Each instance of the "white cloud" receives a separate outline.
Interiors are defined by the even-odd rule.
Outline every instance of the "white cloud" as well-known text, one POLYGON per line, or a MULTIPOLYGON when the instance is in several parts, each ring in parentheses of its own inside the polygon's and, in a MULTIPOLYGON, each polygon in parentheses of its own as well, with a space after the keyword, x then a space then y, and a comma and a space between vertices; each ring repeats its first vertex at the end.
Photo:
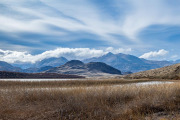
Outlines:
POLYGON ((21 62, 29 62, 33 63, 37 61, 39 61, 46 58, 54 57, 58 57, 62 56, 65 57, 70 60, 73 59, 80 59, 80 60, 93 57, 98 57, 108 53, 108 52, 117 53, 122 52, 122 53, 126 52, 126 53, 131 51, 131 49, 130 48, 126 49, 121 48, 117 49, 115 49, 111 47, 108 48, 103 50, 98 49, 82 48, 58 48, 54 50, 52 50, 46 51, 40 54, 34 55, 31 54, 25 51, 25 52, 14 51, 8 50, 4 50, 0 49, 0 59, 1 61, 5 61, 9 63, 12 63, 20 61, 21 62))
POLYGON ((162 49, 158 51, 150 51, 152 52, 145 53, 138 58, 151 59, 157 58, 155 59, 160 58, 161 60, 161 58, 166 56, 169 52, 163 49, 162 49))

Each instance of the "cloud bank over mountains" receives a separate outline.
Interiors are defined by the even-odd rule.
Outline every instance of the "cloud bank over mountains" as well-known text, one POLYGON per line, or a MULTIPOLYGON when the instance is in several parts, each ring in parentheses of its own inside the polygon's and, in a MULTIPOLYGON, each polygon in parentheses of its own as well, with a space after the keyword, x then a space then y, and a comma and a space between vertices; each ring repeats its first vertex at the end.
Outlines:
POLYGON ((115 53, 116 54, 120 52, 122 53, 126 53, 131 52, 131 50, 130 48, 124 49, 123 48, 115 49, 111 47, 109 47, 103 50, 98 49, 82 48, 59 48, 52 50, 46 51, 40 54, 34 55, 31 54, 27 52, 12 51, 8 50, 4 50, 0 49, 0 61, 5 61, 9 63, 20 62, 27 62, 34 63, 34 62, 42 60, 46 58, 55 57, 65 57, 70 60, 74 59, 78 59, 80 60, 89 58, 94 57, 98 57, 108 53, 109 52, 115 53))

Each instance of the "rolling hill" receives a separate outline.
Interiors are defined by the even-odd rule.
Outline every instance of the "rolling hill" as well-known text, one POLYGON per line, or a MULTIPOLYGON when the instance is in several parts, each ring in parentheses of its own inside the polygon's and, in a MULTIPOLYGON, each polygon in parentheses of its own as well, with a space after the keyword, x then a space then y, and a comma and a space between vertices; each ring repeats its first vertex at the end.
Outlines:
POLYGON ((106 75, 119 74, 120 76, 121 72, 121 71, 114 68, 104 63, 100 62, 92 62, 85 64, 82 62, 78 60, 72 60, 63 65, 59 67, 53 68, 44 72, 49 73, 56 73, 67 74, 71 74, 87 76, 99 76, 106 75))
POLYGON ((169 66, 168 66, 161 68, 150 70, 136 73, 124 76, 126 77, 124 78, 129 78, 138 79, 142 78, 157 79, 180 79, 180 63, 176 64, 173 65, 169 66))

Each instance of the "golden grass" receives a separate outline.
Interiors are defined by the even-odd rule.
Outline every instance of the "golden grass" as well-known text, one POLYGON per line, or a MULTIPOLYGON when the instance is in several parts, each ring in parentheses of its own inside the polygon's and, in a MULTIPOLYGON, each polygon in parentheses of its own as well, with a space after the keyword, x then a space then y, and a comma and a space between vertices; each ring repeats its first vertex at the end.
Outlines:
POLYGON ((170 84, 148 85, 140 86, 125 84, 126 85, 98 84, 91 84, 91 86, 87 86, 87 84, 80 84, 80 86, 72 84, 72 87, 68 81, 67 81, 62 84, 61 82, 48 82, 40 84, 39 82, 19 82, 19 86, 16 82, 12 83, 7 82, 7 84, 1 81, 0 90, 0 119, 7 120, 39 120, 43 119, 50 120, 68 120, 72 119, 93 120, 133 120, 154 119, 161 118, 172 119, 168 117, 174 117, 175 120, 178 119, 180 112, 180 83, 178 82, 170 84), (66 89, 65 85, 69 85, 66 89))

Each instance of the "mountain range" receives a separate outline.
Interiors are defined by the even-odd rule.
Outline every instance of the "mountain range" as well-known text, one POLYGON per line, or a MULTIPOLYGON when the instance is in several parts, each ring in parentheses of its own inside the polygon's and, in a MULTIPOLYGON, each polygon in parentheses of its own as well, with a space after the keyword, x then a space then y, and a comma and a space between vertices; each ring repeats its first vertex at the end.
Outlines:
POLYGON ((109 53, 100 57, 96 57, 84 60, 85 63, 92 62, 103 62, 113 67, 122 71, 123 72, 136 72, 148 70, 162 67, 169 65, 173 64, 172 63, 168 61, 153 61, 139 58, 135 56, 131 55, 123 54, 121 53, 117 54, 109 53))
MULTIPOLYGON (((99 62, 104 63, 115 68, 119 70, 124 74, 128 74, 134 72, 146 71, 147 70, 159 68, 177 63, 179 63, 180 61, 180 60, 174 61, 155 61, 138 58, 138 57, 131 55, 119 53, 119 54, 108 53, 100 57, 95 57, 83 60, 82 62, 86 63, 95 62, 99 62)), ((55 68, 53 67, 58 67, 63 65, 67 63, 68 61, 66 58, 62 57, 57 58, 53 57, 45 59, 38 61, 34 63, 28 63, 18 62, 11 64, 1 61, 0 62, 0 71, 8 71, 21 72, 32 73, 43 72, 55 68)))

